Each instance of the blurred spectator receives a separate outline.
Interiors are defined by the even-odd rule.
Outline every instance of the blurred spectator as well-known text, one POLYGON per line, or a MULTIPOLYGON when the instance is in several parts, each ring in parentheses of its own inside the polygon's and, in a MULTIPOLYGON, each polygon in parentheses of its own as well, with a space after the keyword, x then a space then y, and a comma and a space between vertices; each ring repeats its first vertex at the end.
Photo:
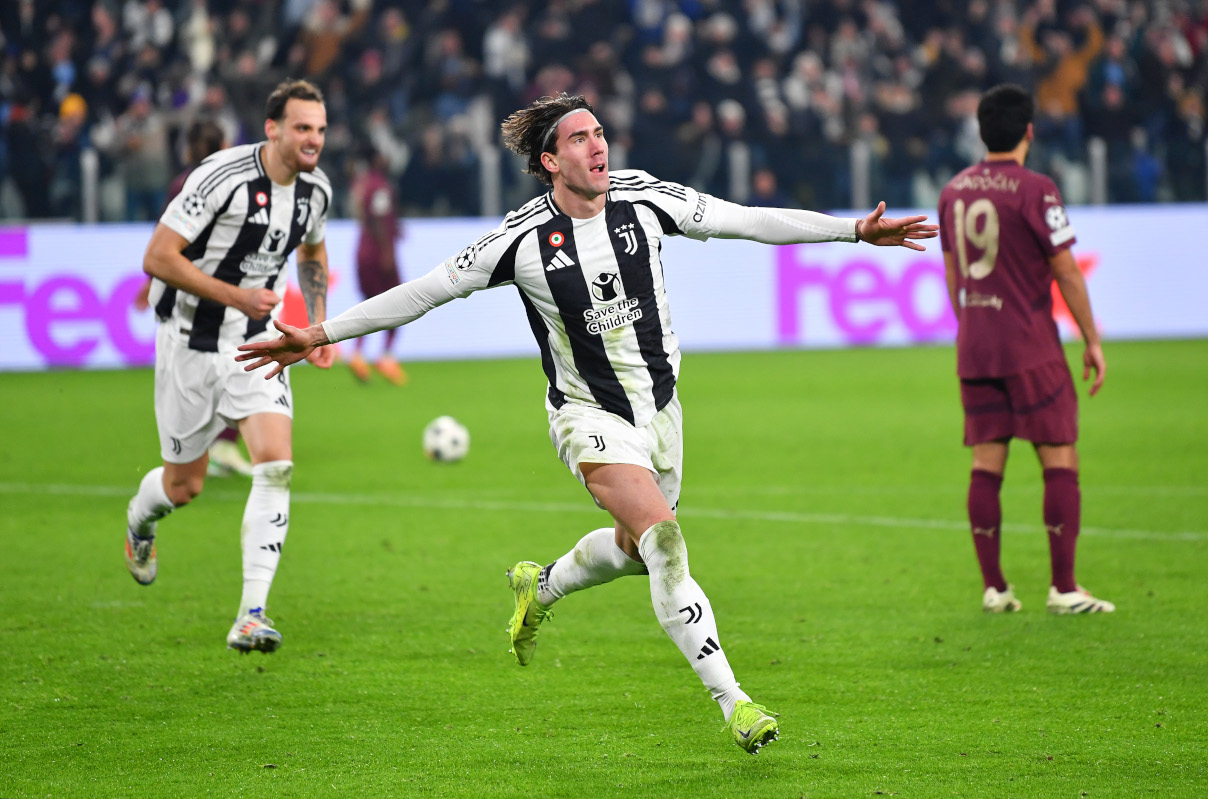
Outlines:
POLYGON ((81 154, 89 144, 87 125, 87 104, 81 96, 73 93, 66 96, 59 106, 59 120, 52 132, 54 153, 51 185, 49 189, 49 200, 53 217, 77 219, 81 216, 81 197, 78 188, 81 184, 81 154))
POLYGON ((1078 94, 1086 83, 1090 64, 1102 48, 1103 34, 1092 10, 1084 5, 1070 13, 1070 25, 1066 28, 1058 24, 1054 1, 1047 0, 1028 12, 1021 30, 1021 42, 1037 66, 1035 135, 1041 145, 1061 153, 1068 161, 1080 160, 1082 149, 1082 126, 1078 110, 1078 94))
POLYGON ((764 167, 756 170, 752 177, 752 185, 748 204, 757 207, 790 208, 799 207, 792 200, 779 189, 776 173, 770 168, 764 167))
MULTIPOLYGON (((780 192, 806 207, 837 208, 850 201, 850 145, 863 138, 880 160, 875 177, 894 204, 928 206, 929 193, 978 154, 967 98, 1003 81, 1034 89, 1038 104, 1033 162, 1055 175, 1069 199, 1087 167, 1087 137, 1102 134, 1114 154, 1111 196, 1187 200, 1204 196, 1204 101, 1208 94, 1208 10, 1202 0, 965 0, 935 4, 914 0, 627 0, 540 0, 495 4, 474 0, 68 0, 57 3, 11 0, 0 4, 0 36, 6 48, 0 66, 0 177, 28 215, 79 214, 79 150, 92 146, 100 156, 102 213, 121 216, 122 179, 140 171, 124 161, 141 157, 118 143, 118 119, 130 128, 133 95, 146 95, 148 125, 164 127, 169 145, 198 116, 217 117, 233 144, 261 139, 263 88, 286 76, 315 76, 326 91, 331 128, 325 158, 333 173, 371 138, 410 187, 403 195, 409 212, 476 213, 483 207, 476 191, 481 147, 498 147, 498 114, 563 90, 590 95, 613 143, 616 164, 657 168, 660 175, 709 188, 731 199, 753 189, 755 171, 773 170, 780 192)), ((526 179, 507 158, 499 159, 503 190, 527 194, 526 179)), ((169 146, 169 170, 178 166, 169 146)))
POLYGON ((154 107, 148 90, 141 88, 132 96, 128 109, 116 119, 115 155, 120 158, 126 189, 126 217, 128 221, 157 220, 164 203, 164 191, 172 175, 168 129, 163 113, 154 107))
POLYGON ((48 188, 50 183, 51 171, 47 150, 48 146, 44 133, 40 126, 37 103, 31 98, 18 97, 9 105, 6 129, 6 149, 9 160, 9 172, 14 180, 24 204, 24 215, 29 218, 44 218, 52 215, 48 188))
POLYGON ((1208 152, 1206 148, 1206 116, 1204 96, 1193 91, 1186 91, 1178 104, 1178 115, 1168 140, 1166 155, 1166 171, 1171 180, 1173 199, 1179 202, 1203 202, 1208 200, 1208 181, 1205 176, 1208 165, 1208 152))

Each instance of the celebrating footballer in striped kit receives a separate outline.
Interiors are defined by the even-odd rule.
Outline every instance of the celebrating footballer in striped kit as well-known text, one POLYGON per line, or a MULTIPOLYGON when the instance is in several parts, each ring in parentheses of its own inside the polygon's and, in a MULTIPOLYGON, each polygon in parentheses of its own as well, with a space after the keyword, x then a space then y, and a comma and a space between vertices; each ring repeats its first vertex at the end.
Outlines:
POLYGON ((268 379, 320 346, 411 322, 445 302, 485 289, 512 284, 518 291, 541 354, 551 441, 563 462, 614 520, 614 526, 588 532, 569 552, 544 566, 522 560, 506 571, 516 602, 508 629, 510 646, 521 667, 532 662, 539 626, 550 618, 551 608, 569 594, 626 576, 647 575, 655 617, 717 702, 734 743, 752 755, 779 735, 778 715, 752 700, 740 687, 727 660, 709 598, 691 575, 685 536, 676 518, 682 469, 682 412, 675 389, 681 360, 659 258, 667 237, 742 238, 773 244, 842 241, 924 249, 916 240, 935 237, 937 229, 920 216, 888 220, 883 205, 863 219, 842 219, 808 211, 743 207, 633 169, 609 172, 606 132, 584 97, 563 95, 541 98, 503 122, 503 141, 550 190, 505 217, 501 224, 423 276, 362 303, 331 320, 302 330, 277 322, 282 338, 240 345, 249 370, 273 364, 268 379))
MULTIPOLYGON (((205 481, 209 448, 221 431, 237 425, 252 458, 252 485, 240 528, 244 587, 235 621, 227 636, 227 646, 241 652, 273 652, 283 639, 264 613, 289 526, 293 399, 287 372, 281 371, 271 383, 252 379, 231 360, 237 345, 271 336, 268 324, 279 316, 288 256, 296 250, 298 278, 309 319, 316 324, 326 319, 327 261, 324 233, 333 188, 317 165, 328 123, 321 92, 307 81, 283 81, 266 102, 265 141, 226 149, 211 155, 193 171, 161 217, 145 253, 144 270, 153 277, 149 300, 159 321, 156 338, 155 405, 163 465, 147 472, 127 509, 126 564, 137 582, 147 586, 157 578, 158 562, 155 542, 157 522, 201 493, 205 481)), ((311 363, 328 369, 334 358, 333 348, 318 347, 307 353, 311 363)))

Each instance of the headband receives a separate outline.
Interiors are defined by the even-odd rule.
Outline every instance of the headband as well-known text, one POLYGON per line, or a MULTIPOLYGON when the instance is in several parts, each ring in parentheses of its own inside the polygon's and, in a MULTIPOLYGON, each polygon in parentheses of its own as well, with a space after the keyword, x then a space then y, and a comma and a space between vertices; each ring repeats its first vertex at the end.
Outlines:
POLYGON ((551 125, 543 139, 540 152, 545 152, 550 139, 554 134, 562 121, 577 113, 590 111, 586 108, 576 108, 564 114, 551 125))

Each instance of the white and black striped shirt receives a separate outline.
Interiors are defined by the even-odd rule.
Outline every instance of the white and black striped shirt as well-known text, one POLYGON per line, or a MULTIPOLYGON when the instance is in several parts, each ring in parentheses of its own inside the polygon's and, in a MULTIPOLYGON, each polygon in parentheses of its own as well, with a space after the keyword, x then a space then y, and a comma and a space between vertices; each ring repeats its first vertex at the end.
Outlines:
POLYGON ((574 219, 557 208, 550 191, 508 215, 500 226, 442 265, 454 296, 465 296, 477 290, 512 283, 519 289, 549 383, 548 402, 555 409, 571 401, 599 407, 642 427, 673 398, 680 360, 679 343, 672 329, 660 257, 662 237, 679 234, 704 239, 718 232, 711 219, 715 198, 679 184, 661 181, 640 170, 622 170, 612 173, 604 211, 591 219, 574 219))
MULTIPOLYGON (((332 186, 323 171, 301 172, 291 186, 276 185, 266 174, 260 157, 264 142, 228 148, 209 157, 190 174, 183 188, 167 207, 160 222, 190 242, 182 253, 206 274, 242 288, 267 288, 283 296, 287 258, 300 243, 319 244, 324 238, 326 217, 331 204, 332 186)), ((267 330, 270 320, 278 318, 283 304, 278 304, 267 319, 252 320, 237 309, 175 289, 156 279, 149 298, 161 323, 169 324, 173 334, 186 339, 190 349, 227 352, 267 330)))

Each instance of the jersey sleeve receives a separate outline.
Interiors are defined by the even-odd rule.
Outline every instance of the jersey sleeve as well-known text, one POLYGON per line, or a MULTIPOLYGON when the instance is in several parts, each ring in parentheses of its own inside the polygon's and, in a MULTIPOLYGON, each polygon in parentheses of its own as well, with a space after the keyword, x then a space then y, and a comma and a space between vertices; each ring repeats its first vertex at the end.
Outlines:
POLYGON ((512 283, 515 277, 515 252, 520 239, 530 227, 509 227, 509 217, 497 228, 486 234, 456 254, 443 261, 441 265, 451 293, 456 297, 463 297, 479 290, 512 283))
POLYGON ((219 164, 212 162, 204 162, 189 175, 180 191, 168 204, 160 219, 161 223, 179 234, 191 243, 208 226, 212 223, 225 204, 232 190, 232 183, 228 180, 213 181, 209 180, 219 164))
POLYGON ((718 234, 721 230, 716 218, 717 199, 710 195, 678 183, 660 180, 641 170, 622 170, 614 176, 610 190, 625 199, 653 207, 663 224, 664 233, 668 235, 681 235, 702 241, 718 234))
POLYGON ((330 203, 329 194, 317 185, 315 190, 312 194, 311 204, 312 202, 311 227, 303 238, 306 244, 313 246, 322 242, 325 237, 325 229, 330 203))
POLYGON ((1062 250, 1072 246, 1076 239, 1074 229, 1069 219, 1058 188, 1051 179, 1041 178, 1037 183, 1032 196, 1028 198, 1024 216, 1026 220, 1047 256, 1052 257, 1062 250))

